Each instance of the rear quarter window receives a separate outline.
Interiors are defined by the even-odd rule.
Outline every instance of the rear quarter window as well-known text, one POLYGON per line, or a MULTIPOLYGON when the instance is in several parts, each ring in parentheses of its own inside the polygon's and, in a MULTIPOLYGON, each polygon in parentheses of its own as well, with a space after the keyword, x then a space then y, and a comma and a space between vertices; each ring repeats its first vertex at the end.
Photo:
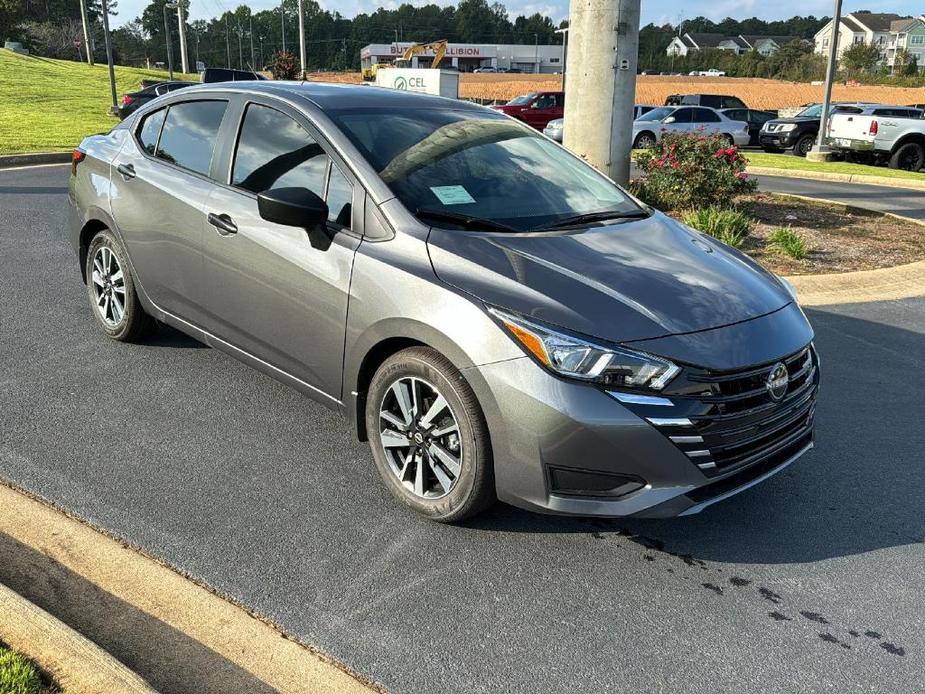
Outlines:
POLYGON ((138 141, 143 150, 150 155, 154 155, 158 139, 164 120, 167 110, 162 108, 144 116, 138 129, 137 134, 138 141))

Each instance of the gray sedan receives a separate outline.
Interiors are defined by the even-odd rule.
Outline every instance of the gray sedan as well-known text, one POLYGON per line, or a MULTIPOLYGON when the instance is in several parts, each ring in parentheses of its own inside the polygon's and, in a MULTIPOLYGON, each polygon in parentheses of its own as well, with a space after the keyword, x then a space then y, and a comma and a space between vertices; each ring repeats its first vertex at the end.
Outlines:
POLYGON ((474 104, 400 91, 319 83, 239 82, 188 87, 145 106, 107 134, 87 137, 75 151, 69 185, 72 241, 94 320, 103 334, 116 341, 142 341, 162 322, 213 346, 344 414, 359 439, 368 441, 382 481, 401 503, 439 522, 459 521, 500 500, 540 512, 605 516, 690 514, 778 472, 812 447, 818 372, 812 331, 787 284, 729 248, 636 201, 599 172, 523 123, 474 104))

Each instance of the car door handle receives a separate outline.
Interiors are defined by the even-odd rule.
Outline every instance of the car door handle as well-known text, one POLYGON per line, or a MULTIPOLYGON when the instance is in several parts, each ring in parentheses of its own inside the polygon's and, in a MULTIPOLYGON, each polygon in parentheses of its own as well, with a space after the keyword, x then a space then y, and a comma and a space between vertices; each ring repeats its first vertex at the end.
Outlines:
POLYGON ((222 214, 208 213, 208 220, 209 224, 216 228, 216 229, 220 235, 224 236, 236 234, 238 230, 237 226, 228 214, 222 214))
POLYGON ((117 166, 117 170, 126 180, 134 178, 136 174, 133 164, 120 164, 117 166))

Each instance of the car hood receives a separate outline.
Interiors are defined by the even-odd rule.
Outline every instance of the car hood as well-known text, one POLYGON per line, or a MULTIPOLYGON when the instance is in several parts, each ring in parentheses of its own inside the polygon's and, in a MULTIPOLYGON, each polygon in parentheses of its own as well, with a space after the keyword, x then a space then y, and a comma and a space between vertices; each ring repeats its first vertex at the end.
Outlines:
POLYGON ((742 254, 688 228, 659 212, 650 217, 577 230, 512 234, 432 229, 427 244, 436 275, 443 281, 487 303, 599 339, 620 342, 650 339, 716 328, 769 314, 792 302, 789 293, 775 277, 742 254))
POLYGON ((790 117, 788 118, 778 118, 768 121, 768 123, 779 124, 797 124, 810 123, 814 122, 818 123, 822 120, 818 117, 790 117))

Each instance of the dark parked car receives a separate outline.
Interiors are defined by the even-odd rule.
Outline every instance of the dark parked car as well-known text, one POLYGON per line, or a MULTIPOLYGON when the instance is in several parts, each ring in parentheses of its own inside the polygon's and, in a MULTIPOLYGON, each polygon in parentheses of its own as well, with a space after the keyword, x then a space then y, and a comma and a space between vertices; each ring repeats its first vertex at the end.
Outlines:
MULTIPOLYGON (((523 123, 475 104, 409 92, 345 85, 269 81, 194 86, 150 103, 106 135, 88 136, 75 152, 69 183, 71 236, 94 322, 105 336, 120 341, 140 340, 160 322, 175 327, 344 413, 359 439, 368 441, 381 480, 402 503, 437 521, 460 521, 499 499, 525 508, 560 514, 663 517, 695 513, 782 470, 812 447, 819 371, 811 328, 789 285, 737 251, 637 201, 596 169, 523 123)), ((338 469, 328 460, 304 460, 306 476, 342 475, 339 493, 363 495, 367 476, 350 464, 338 469)), ((272 442, 248 441, 261 464, 272 464, 272 442)), ((309 419, 301 427, 307 438, 327 424, 309 419)), ((223 416, 220 400, 198 420, 223 416)))
MULTIPOLYGON (((768 120, 763 126, 759 134, 759 144, 765 152, 780 153, 789 150, 795 155, 805 157, 817 141, 821 124, 822 104, 813 104, 806 107, 795 116, 768 120)), ((863 102, 834 103, 830 112, 861 114, 869 111, 877 105, 863 102)))
POLYGON ((703 106, 720 110, 730 108, 747 109, 746 104, 737 97, 724 95, 696 94, 685 95, 675 94, 666 98, 665 105, 668 106, 689 105, 696 106, 703 106))
POLYGON ((528 94, 514 98, 506 104, 493 107, 494 109, 518 119, 539 130, 543 130, 550 121, 563 117, 564 111, 564 93, 560 91, 543 91, 528 94))
POLYGON ((266 80, 267 78, 259 73, 253 71, 225 68, 207 68, 200 73, 201 82, 206 83, 237 81, 266 80))
POLYGON ((138 91, 126 93, 122 98, 119 108, 119 116, 122 120, 153 99, 173 91, 196 84, 196 82, 180 81, 166 81, 164 82, 157 82, 138 91))
POLYGON ((731 108, 721 110, 722 113, 732 120, 748 122, 749 142, 750 147, 759 145, 759 134, 764 123, 777 117, 777 114, 773 112, 742 108, 731 108))

